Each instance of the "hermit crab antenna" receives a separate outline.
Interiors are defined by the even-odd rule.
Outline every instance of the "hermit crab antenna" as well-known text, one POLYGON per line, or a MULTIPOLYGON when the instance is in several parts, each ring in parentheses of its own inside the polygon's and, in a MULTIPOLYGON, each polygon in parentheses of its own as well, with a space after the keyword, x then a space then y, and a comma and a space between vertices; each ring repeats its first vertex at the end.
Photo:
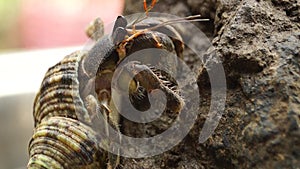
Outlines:
POLYGON ((161 23, 155 26, 149 28, 146 30, 153 30, 160 27, 173 24, 187 22, 196 22, 209 21, 209 19, 205 19, 199 18, 202 16, 200 15, 191 15, 193 16, 189 16, 182 18, 169 20, 161 23))
POLYGON ((144 8, 146 15, 147 16, 148 16, 148 12, 153 8, 158 1, 159 0, 152 0, 151 3, 151 4, 148 8, 146 0, 143 1, 144 8))
POLYGON ((132 23, 132 25, 136 25, 135 24, 140 22, 149 16, 149 12, 155 5, 158 1, 159 0, 152 0, 151 3, 151 4, 148 8, 147 3, 147 1, 145 0, 143 0, 143 6, 145 11, 145 15, 147 16, 141 15, 132 23))
POLYGON ((144 0, 143 3, 145 12, 147 12, 148 9, 146 0, 144 0))

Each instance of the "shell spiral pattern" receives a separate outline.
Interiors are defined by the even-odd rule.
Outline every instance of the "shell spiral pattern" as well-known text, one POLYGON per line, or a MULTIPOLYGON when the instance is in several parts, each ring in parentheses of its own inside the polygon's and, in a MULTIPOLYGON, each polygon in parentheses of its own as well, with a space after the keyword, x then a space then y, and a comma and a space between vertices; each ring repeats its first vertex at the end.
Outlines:
POLYGON ((79 91, 78 69, 79 65, 79 61, 85 56, 85 52, 75 52, 65 57, 61 62, 60 62, 49 69, 45 75, 38 94, 37 95, 34 102, 34 116, 35 126, 43 121, 41 120, 46 120, 50 117, 55 116, 61 116, 70 118, 75 119, 83 119, 87 122, 89 121, 88 117, 88 113, 80 96, 79 91))
POLYGON ((80 122, 80 121, 69 118, 61 117, 52 117, 45 121, 41 122, 36 129, 29 146, 30 154, 30 160, 28 164, 28 168, 80 168, 80 166, 83 168, 87 168, 87 166, 98 168, 101 167, 101 163, 96 161, 101 161, 101 159, 98 159, 100 154, 99 149, 97 143, 96 133, 88 126, 80 122))
POLYGON ((48 70, 42 83, 41 88, 35 99, 34 106, 34 112, 35 130, 29 145, 29 150, 30 158, 27 168, 104 168, 101 165, 106 163, 101 161, 105 159, 98 146, 97 135, 92 129, 90 125, 90 119, 85 105, 79 94, 78 67, 79 61, 86 55, 82 52, 76 52, 67 56, 60 62, 48 70))

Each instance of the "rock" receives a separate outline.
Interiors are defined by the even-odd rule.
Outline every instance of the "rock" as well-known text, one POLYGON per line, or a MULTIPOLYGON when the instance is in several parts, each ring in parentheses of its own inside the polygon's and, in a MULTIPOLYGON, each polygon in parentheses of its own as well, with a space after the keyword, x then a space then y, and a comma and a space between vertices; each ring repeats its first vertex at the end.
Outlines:
MULTIPOLYGON (((206 119, 207 113, 210 107, 210 86, 208 76, 205 70, 200 73, 198 81, 201 97, 200 114, 195 125, 188 135, 180 144, 163 154, 145 159, 123 159, 124 168, 251 168, 298 168, 300 164, 300 21, 300 0, 271 0, 267 1, 257 0, 240 1, 236 0, 225 1, 221 0, 194 1, 187 1, 179 0, 172 3, 167 0, 160 0, 153 10, 158 11, 178 13, 185 16, 200 13, 214 21, 206 25, 199 26, 212 40, 213 48, 208 50, 215 51, 216 55, 222 60, 226 75, 227 85, 227 92, 226 107, 220 122, 213 135, 203 144, 198 143, 199 134, 206 119)), ((131 0, 127 0, 126 12, 138 12, 130 5, 135 3, 131 0)), ((138 11, 142 12, 142 7, 138 11)))

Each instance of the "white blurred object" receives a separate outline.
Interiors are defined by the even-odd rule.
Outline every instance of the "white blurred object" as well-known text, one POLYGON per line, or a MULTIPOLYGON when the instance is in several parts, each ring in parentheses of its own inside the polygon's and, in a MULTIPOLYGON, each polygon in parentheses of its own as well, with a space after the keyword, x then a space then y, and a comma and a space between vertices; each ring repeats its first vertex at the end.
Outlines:
POLYGON ((39 50, 23 52, 10 53, 6 53, 0 54, 0 75, 1 79, 0 88, 0 97, 12 95, 16 94, 29 93, 37 92, 39 88, 45 74, 48 68, 59 62, 63 57, 77 50, 81 50, 83 48, 78 46, 77 47, 59 48, 53 49, 39 50))
POLYGON ((44 50, 40 50, 24 52, 0 54, 0 75, 1 79, 0 88, 0 149, 1 147, 0 156, 0 169, 7 169, 26 168, 28 160, 28 144, 33 132, 33 104, 36 93, 39 89, 44 76, 48 68, 56 64, 65 56, 77 50, 81 50, 83 47, 67 47, 69 48, 64 48, 44 50))

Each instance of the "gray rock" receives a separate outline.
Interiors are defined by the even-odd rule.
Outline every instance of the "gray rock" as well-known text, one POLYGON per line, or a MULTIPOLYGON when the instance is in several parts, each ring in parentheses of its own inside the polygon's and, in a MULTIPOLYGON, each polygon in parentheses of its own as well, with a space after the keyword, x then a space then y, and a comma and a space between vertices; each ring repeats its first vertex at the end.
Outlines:
MULTIPOLYGON (((145 159, 123 159, 124 168, 279 168, 299 168, 300 164, 300 34, 300 0, 249 0, 245 1, 233 0, 201 1, 183 0, 174 1, 160 0, 153 10, 178 13, 180 16, 200 13, 214 21, 206 25, 199 26, 207 35, 211 37, 215 52, 222 60, 226 74, 227 84, 227 92, 226 109, 217 128, 212 136, 203 144, 198 143, 199 134, 206 118, 205 112, 208 112, 210 105, 210 85, 206 70, 200 72, 198 82, 201 97, 200 114, 196 124, 185 139, 178 145, 169 151, 163 154, 145 159), (210 29, 213 25, 214 29, 210 29)), ((131 0, 127 0, 125 13, 142 12, 142 8, 134 8, 132 4, 138 5, 131 0)))

